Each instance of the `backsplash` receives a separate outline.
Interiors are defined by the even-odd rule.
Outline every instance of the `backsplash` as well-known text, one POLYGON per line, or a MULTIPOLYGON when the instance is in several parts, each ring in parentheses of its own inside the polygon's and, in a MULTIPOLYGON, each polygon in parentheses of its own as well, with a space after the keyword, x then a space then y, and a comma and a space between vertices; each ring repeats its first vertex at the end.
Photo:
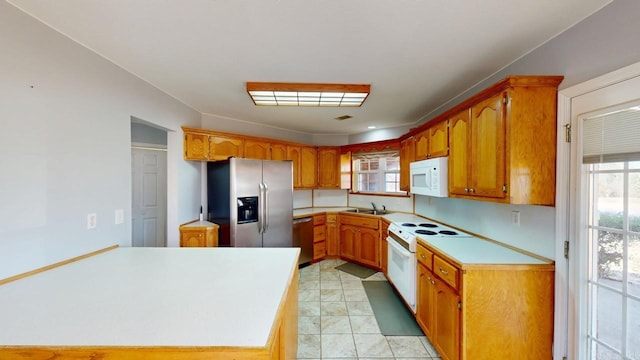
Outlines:
POLYGON ((415 213, 444 223, 545 257, 551 259, 555 259, 555 207, 524 205, 513 205, 471 200, 448 198, 439 198, 416 195, 415 208, 415 213), (513 225, 511 220, 512 211, 520 211, 520 225, 513 225))

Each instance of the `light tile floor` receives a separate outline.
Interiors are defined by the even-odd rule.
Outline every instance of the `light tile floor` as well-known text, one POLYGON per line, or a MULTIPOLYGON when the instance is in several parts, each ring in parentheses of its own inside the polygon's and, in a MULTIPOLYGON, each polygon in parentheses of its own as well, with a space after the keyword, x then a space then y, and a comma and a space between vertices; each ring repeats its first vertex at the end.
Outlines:
POLYGON ((299 298, 298 359, 440 359, 439 355, 425 336, 385 336, 381 334, 361 281, 387 281, 382 273, 377 273, 364 280, 334 268, 345 262, 341 260, 325 260, 300 269, 299 298))

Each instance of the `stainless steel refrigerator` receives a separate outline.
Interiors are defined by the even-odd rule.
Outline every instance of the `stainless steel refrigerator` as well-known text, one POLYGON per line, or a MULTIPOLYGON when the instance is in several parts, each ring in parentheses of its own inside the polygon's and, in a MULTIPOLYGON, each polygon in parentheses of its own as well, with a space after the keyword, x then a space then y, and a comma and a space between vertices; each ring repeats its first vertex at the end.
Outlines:
POLYGON ((223 161, 209 162, 207 166, 207 180, 208 220, 220 224, 219 239, 220 246, 243 247, 292 247, 293 189, 292 161, 262 160, 231 158, 223 161))

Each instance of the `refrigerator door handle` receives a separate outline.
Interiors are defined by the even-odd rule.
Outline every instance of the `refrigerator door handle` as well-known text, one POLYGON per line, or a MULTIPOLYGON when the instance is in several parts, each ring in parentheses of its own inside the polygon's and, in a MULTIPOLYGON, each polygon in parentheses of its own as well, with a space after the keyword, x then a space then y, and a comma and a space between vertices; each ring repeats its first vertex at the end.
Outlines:
POLYGON ((265 233, 268 231, 269 223, 268 204, 269 194, 268 187, 266 183, 263 183, 264 191, 264 199, 263 204, 264 202, 263 221, 264 219, 263 233, 265 233))
POLYGON ((265 193, 264 188, 264 184, 260 182, 259 187, 259 192, 258 219, 258 230, 260 234, 264 233, 265 229, 264 228, 264 219, 265 215, 263 209, 264 211, 265 193))

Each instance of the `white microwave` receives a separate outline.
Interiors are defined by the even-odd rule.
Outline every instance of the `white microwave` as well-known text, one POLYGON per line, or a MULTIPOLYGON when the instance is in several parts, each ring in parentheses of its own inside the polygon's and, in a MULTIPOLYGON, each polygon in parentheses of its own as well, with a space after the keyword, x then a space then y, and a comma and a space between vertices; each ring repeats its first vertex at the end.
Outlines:
POLYGON ((414 162, 410 163, 410 193, 414 194, 438 197, 448 197, 448 157, 438 157, 414 162))

